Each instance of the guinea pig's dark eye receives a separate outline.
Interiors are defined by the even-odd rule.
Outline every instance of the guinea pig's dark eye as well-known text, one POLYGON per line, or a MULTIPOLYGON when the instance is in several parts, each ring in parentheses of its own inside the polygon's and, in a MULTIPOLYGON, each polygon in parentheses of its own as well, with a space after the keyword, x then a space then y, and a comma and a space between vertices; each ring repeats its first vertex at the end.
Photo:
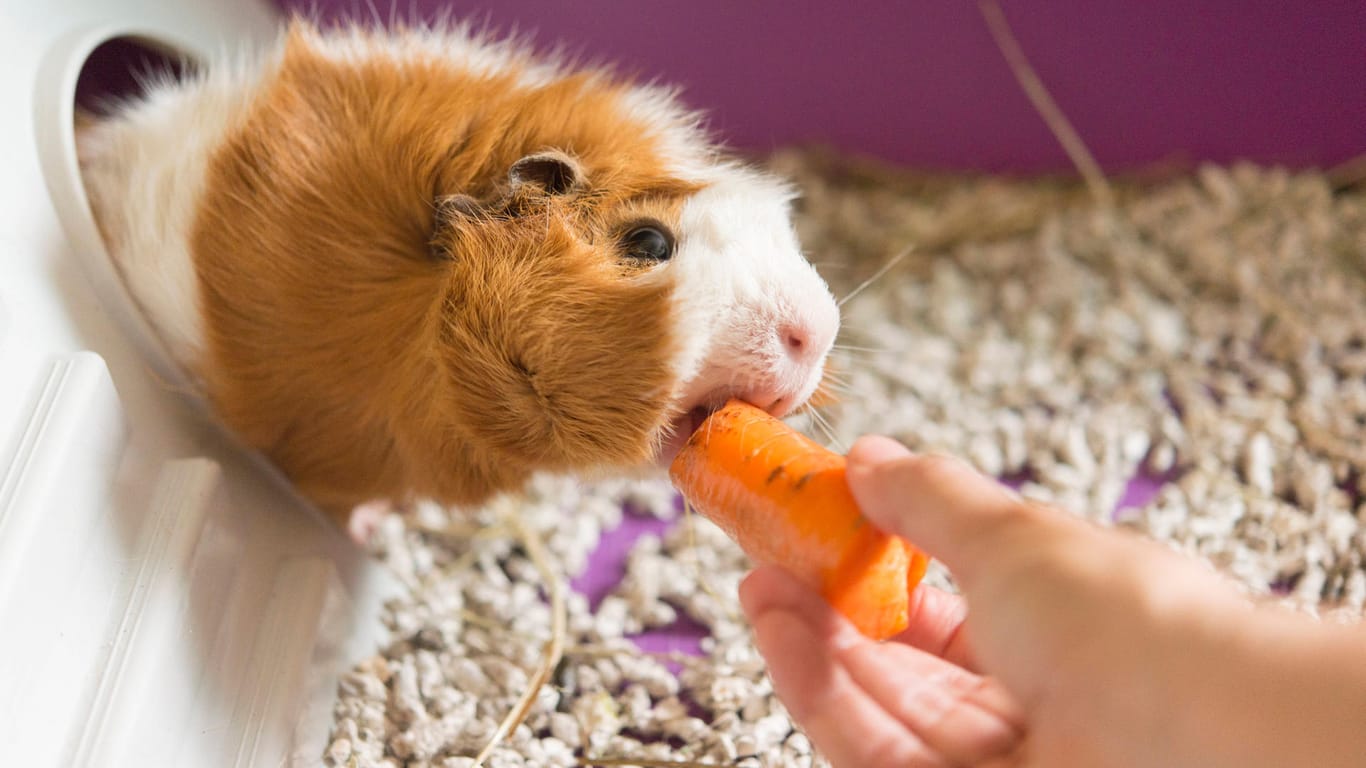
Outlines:
POLYGON ((654 225, 635 227, 622 238, 622 244, 625 255, 629 258, 640 260, 661 262, 669 259, 673 255, 674 243, 672 235, 664 228, 654 225))

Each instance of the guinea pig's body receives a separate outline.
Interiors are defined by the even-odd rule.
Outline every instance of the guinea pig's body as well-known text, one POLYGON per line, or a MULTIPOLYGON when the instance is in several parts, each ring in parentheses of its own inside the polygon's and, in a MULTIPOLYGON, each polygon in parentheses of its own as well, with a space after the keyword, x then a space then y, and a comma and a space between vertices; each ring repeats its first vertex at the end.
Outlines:
POLYGON ((199 386, 220 421, 275 462, 306 495, 341 519, 357 504, 425 498, 466 504, 518 486, 534 471, 582 471, 644 464, 667 453, 707 409, 737 395, 781 414, 804 402, 816 386, 839 319, 826 285, 801 256, 788 219, 788 190, 775 180, 721 158, 670 93, 622 83, 599 71, 573 72, 535 61, 511 46, 480 42, 461 30, 323 33, 296 21, 273 53, 247 65, 215 65, 181 82, 165 82, 80 133, 80 159, 93 209, 119 274, 171 355, 199 386))

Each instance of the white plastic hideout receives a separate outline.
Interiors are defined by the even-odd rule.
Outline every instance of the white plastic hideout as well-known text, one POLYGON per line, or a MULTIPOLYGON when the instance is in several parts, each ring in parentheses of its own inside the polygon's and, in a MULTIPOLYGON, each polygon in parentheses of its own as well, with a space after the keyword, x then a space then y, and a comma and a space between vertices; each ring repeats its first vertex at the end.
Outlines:
POLYGON ((134 310, 105 255, 79 180, 73 144, 74 92, 81 65, 99 44, 121 36, 202 59, 275 34, 277 17, 262 0, 0 0, 0 355, 0 766, 93 768, 318 765, 324 744, 338 674, 379 643, 379 602, 392 593, 392 580, 306 504, 261 460, 235 447, 177 387, 178 374, 134 310))

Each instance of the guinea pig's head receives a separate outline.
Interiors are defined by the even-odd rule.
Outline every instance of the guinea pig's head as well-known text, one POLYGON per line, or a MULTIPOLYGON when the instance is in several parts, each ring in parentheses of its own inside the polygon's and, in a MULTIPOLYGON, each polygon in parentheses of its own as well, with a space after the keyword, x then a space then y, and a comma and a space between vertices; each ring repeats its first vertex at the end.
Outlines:
POLYGON ((456 196, 441 201, 432 249, 450 272, 441 312, 440 350, 466 441, 492 451, 499 461, 519 462, 530 469, 575 470, 669 461, 707 413, 736 396, 782 416, 805 403, 817 388, 840 321, 837 306, 822 278, 802 255, 790 221, 790 189, 778 180, 739 165, 720 163, 695 179, 633 177, 617 169, 594 169, 564 150, 535 151, 511 164, 501 189, 484 199, 456 196))

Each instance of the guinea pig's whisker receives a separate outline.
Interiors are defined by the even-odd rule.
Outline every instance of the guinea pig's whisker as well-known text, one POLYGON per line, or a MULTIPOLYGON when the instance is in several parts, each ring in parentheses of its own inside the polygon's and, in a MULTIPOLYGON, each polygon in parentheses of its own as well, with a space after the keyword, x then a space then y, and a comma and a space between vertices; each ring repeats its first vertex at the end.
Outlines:
POLYGON ((821 418, 816 407, 809 403, 794 411, 794 416, 801 416, 804 420, 808 431, 813 430, 817 430, 821 432, 823 437, 828 441, 830 437, 828 425, 821 422, 821 418))
POLYGON ((913 251, 914 245, 907 247, 889 259, 887 263, 842 298, 837 301, 837 306, 841 307, 884 276, 913 251))
MULTIPOLYGON (((853 388, 848 382, 840 381, 828 380, 822 382, 813 398, 815 398, 819 395, 828 395, 832 393, 837 393, 848 394, 853 392, 853 388)), ((826 404, 818 399, 818 403, 826 404)))
POLYGON ((868 340, 879 340, 879 334, 869 331, 865 329, 842 322, 840 333, 841 338, 850 336, 857 337, 868 340))
POLYGON ((832 349, 839 350, 864 351, 878 351, 876 352, 886 351, 885 347, 862 346, 854 344, 850 344, 842 342, 837 342, 832 345, 832 349))
POLYGON ((792 411, 790 415, 792 417, 802 417, 810 421, 811 417, 815 410, 815 406, 809 401, 792 411))
POLYGON ((846 387, 851 383, 849 379, 838 373, 826 370, 823 375, 821 385, 823 387, 830 384, 842 385, 846 387))
POLYGON ((839 344, 833 344, 832 349, 844 352, 869 353, 881 353, 888 350, 881 348, 867 347, 839 344))
MULTIPOLYGON (((376 28, 384 28, 385 24, 375 0, 366 0, 365 4, 369 11, 373 22, 376 28)), ((390 23, 394 22, 393 13, 394 9, 391 5, 390 23)))
POLYGON ((824 416, 820 414, 818 409, 813 408, 809 411, 813 421, 818 427, 828 440, 829 445, 840 453, 845 453, 846 450, 837 436, 831 424, 824 416))

